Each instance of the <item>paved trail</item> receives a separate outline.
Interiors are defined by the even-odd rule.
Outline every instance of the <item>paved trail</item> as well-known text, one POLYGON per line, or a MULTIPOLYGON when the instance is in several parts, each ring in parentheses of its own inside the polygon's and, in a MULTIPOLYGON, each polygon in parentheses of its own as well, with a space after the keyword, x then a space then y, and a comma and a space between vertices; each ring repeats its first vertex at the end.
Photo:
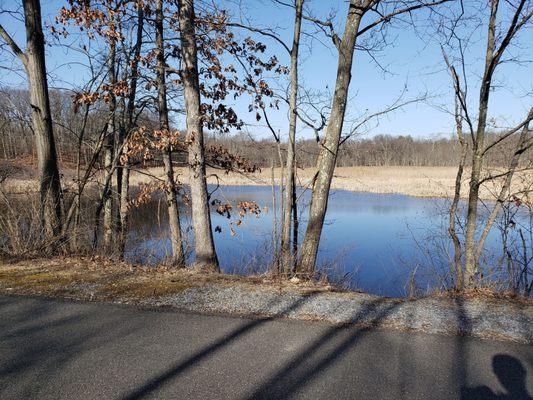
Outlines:
POLYGON ((458 337, 448 337, 336 327, 325 324, 263 319, 244 319, 221 316, 206 316, 167 310, 153 310, 99 303, 77 303, 11 296, 0 296, 0 399, 246 399, 250 398, 361 399, 530 399, 533 392, 533 350, 531 346, 458 337))

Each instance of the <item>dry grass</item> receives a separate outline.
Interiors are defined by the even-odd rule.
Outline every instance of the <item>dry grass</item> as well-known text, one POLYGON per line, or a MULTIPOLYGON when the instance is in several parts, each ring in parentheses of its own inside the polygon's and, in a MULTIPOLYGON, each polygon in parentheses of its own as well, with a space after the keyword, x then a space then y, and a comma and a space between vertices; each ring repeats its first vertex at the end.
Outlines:
MULTIPOLYGON (((337 167, 335 172, 331 188, 359 192, 366 192, 382 194, 401 194, 419 197, 453 197, 457 167, 337 167)), ((259 185, 263 186, 271 184, 270 169, 264 169, 252 174, 245 174, 234 172, 227 173, 223 171, 208 168, 208 182, 214 184, 218 183, 222 185, 259 185)), ((26 178, 18 176, 7 179, 4 183, 4 191, 11 193, 25 193, 28 189, 37 187, 35 178, 30 177, 26 178)), ((130 184, 134 187, 152 180, 150 175, 160 178, 165 177, 162 167, 153 167, 140 172, 132 172, 130 184)), ((496 179, 483 186, 480 194, 482 199, 487 200, 494 199, 499 189, 499 183, 496 179)), ((297 179, 300 186, 308 186, 312 181, 315 170, 311 168, 298 169, 297 179)), ((533 183, 533 170, 515 174, 513 191, 525 182, 533 183)), ((176 168, 177 177, 180 182, 186 184, 188 180, 188 174, 185 168, 176 168)), ((462 195, 467 194, 469 171, 465 171, 462 189, 462 195)), ((279 184, 281 171, 278 167, 275 171, 275 181, 279 184)), ((63 180, 63 185, 71 186, 72 180, 67 178, 63 180)), ((67 171, 64 176, 73 175, 67 171)))
POLYGON ((515 292, 507 290, 508 291, 499 291, 490 286, 483 286, 461 291, 454 289, 447 290, 442 292, 436 292, 432 293, 427 297, 438 298, 450 298, 454 299, 458 298, 463 299, 474 299, 486 301, 491 301, 506 300, 521 304, 526 304, 530 305, 533 304, 533 298, 520 295, 515 292))
POLYGON ((238 285, 252 290, 259 287, 277 291, 294 291, 303 295, 310 293, 334 291, 340 290, 329 285, 318 282, 301 282, 297 283, 272 279, 267 276, 243 276, 220 274, 203 274, 190 269, 148 268, 112 261, 102 257, 74 257, 39 258, 19 260, 0 260, 0 292, 27 295, 39 295, 63 297, 85 300, 94 300, 128 302, 135 303, 177 293, 187 289, 212 285, 223 287, 238 285))
MULTIPOLYGON (((453 197, 457 168, 453 167, 337 167, 335 172, 331 188, 359 192, 366 192, 382 194, 401 194, 419 197, 453 197)), ((222 185, 270 185, 271 181, 269 168, 252 174, 228 173, 218 170, 208 169, 208 182, 214 184, 218 182, 222 185)), ((308 186, 313 179, 315 170, 311 168, 298 170, 298 183, 302 186, 308 186)), ((499 187, 497 182, 483 186, 481 193, 481 198, 487 200, 494 199, 499 187)), ((533 171, 519 173, 514 181, 516 186, 521 182, 533 182, 533 171)), ((132 174, 132 184, 148 183, 149 177, 141 174, 132 174)), ((152 168, 147 172, 159 177, 163 176, 163 168, 152 168)), ((179 178, 181 182, 187 183, 187 172, 183 169, 178 169, 179 178)), ((468 187, 468 182, 466 178, 463 182, 462 193, 467 193, 468 187)), ((281 171, 278 167, 275 171, 275 179, 279 184, 281 171)), ((468 170, 464 175, 468 179, 468 170)))

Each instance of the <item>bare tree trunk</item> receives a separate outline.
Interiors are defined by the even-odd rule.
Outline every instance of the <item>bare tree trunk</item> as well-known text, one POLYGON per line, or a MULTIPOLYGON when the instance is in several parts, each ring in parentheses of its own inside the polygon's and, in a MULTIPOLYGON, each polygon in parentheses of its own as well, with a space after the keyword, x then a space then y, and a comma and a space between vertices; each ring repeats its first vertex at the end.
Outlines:
POLYGON ((219 271, 219 266, 214 244, 209 207, 209 202, 206 179, 203 129, 200 105, 200 93, 195 29, 194 0, 178 0, 179 8, 179 19, 182 49, 183 69, 183 78, 186 115, 189 179, 191 192, 192 212, 192 217, 195 236, 195 268, 206 271, 219 271))
POLYGON ((111 90, 115 84, 116 41, 111 37, 109 47, 108 70, 108 81, 111 88, 109 96, 109 115, 107 125, 107 129, 106 140, 104 148, 104 166, 105 172, 104 177, 104 181, 109 183, 104 185, 103 192, 103 244, 105 252, 110 252, 113 242, 113 207, 112 184, 109 176, 113 174, 112 168, 115 154, 115 125, 116 99, 111 90))
POLYGON ((462 178, 467 155, 468 148, 463 135, 462 124, 462 116, 460 110, 459 100, 456 95, 455 113, 457 134, 461 149, 460 159, 456 176, 454 196, 450 209, 449 216, 449 226, 448 230, 454 246, 454 266, 455 284, 458 289, 463 289, 462 251, 461 244, 456 231, 456 224, 457 210, 460 198, 462 178))
POLYGON ((285 205, 282 225, 281 246, 281 261, 285 275, 289 275, 292 271, 292 258, 297 254, 292 254, 291 243, 291 217, 298 218, 294 212, 295 174, 295 144, 297 117, 298 76, 298 57, 300 36, 302 17, 302 9, 304 0, 297 0, 296 3, 293 43, 291 51, 291 83, 289 105, 289 135, 287 147, 286 174, 285 205))
MULTIPOLYGON (((172 250, 172 264, 176 266, 184 266, 185 262, 183 248, 180 225, 180 220, 175 179, 172 162, 172 149, 169 142, 162 152, 166 182, 166 199, 168 208, 171 244, 172 250)), ((158 100, 158 108, 160 129, 168 135, 170 135, 166 88, 164 42, 163 13, 163 0, 158 0, 156 11, 156 45, 158 50, 157 55, 157 72, 158 100)))
POLYGON ((484 143, 489 100, 491 79, 494 68, 493 60, 494 54, 495 42, 496 17, 498 6, 498 0, 491 1, 491 13, 489 21, 486 53, 485 62, 485 69, 480 89, 479 112, 477 128, 473 142, 472 168, 471 173, 466 226, 465 245, 465 255, 464 282, 467 287, 472 286, 477 272, 475 236, 477 224, 480 182, 483 160, 484 143))
POLYGON ((121 114, 123 115, 116 116, 116 122, 118 118, 115 131, 115 150, 114 159, 118 161, 118 164, 115 170, 115 187, 114 192, 116 195, 115 199, 117 205, 114 210, 113 217, 114 221, 113 225, 114 229, 114 233, 117 238, 117 247, 119 251, 119 257, 121 257, 120 234, 122 230, 121 226, 120 211, 120 207, 122 203, 121 194, 123 172, 124 168, 120 160, 123 147, 124 149, 126 128, 124 124, 125 113, 125 109, 122 103, 121 108, 121 114))
POLYGON ((530 109, 526 122, 523 128, 514 153, 512 157, 507 171, 505 177, 504 182, 501 188, 495 204, 488 218, 477 245, 475 256, 476 263, 478 263, 483 250, 485 241, 501 209, 504 202, 508 198, 511 186, 512 178, 522 155, 532 143, 528 143, 529 128, 529 124, 533 117, 533 109, 530 109))
MULTIPOLYGON (((479 242, 476 244, 476 238, 478 218, 478 204, 480 187, 483 182, 482 175, 483 164, 487 151, 498 143, 497 141, 486 148, 484 144, 485 140, 488 109, 492 78, 496 67, 501 63, 502 56, 518 31, 525 26, 533 15, 530 11, 522 14, 528 0, 521 0, 514 6, 513 16, 506 32, 497 40, 496 30, 501 24, 497 24, 497 14, 500 0, 490 0, 490 13, 487 38, 484 71, 480 85, 477 126, 474 131, 472 120, 469 116, 466 95, 458 89, 459 79, 455 73, 456 97, 459 97, 464 117, 468 124, 472 141, 472 163, 469 188, 468 204, 465 231, 463 282, 464 286, 469 288, 474 286, 479 266, 479 260, 483 247, 485 239, 501 207, 501 203, 509 190, 512 176, 519 159, 513 158, 504 183, 497 200, 498 204, 494 208, 482 233, 479 242)), ((462 61, 464 69, 464 57, 461 50, 462 61)), ((457 247, 456 239, 453 244, 457 247)), ((515 153, 514 157, 521 157, 515 153)), ((452 66, 450 71, 455 72, 452 66)), ((446 63, 450 66, 445 56, 446 63)), ((454 228, 451 224, 450 231, 454 228)))
POLYGON ((75 251, 80 251, 79 240, 80 232, 79 225, 81 217, 81 201, 80 201, 84 185, 81 180, 81 166, 82 148, 86 130, 89 112, 89 107, 87 104, 85 108, 83 121, 83 125, 78 134, 76 157, 76 177, 77 191, 68 210, 66 218, 63 225, 64 234, 69 227, 72 216, 71 212, 75 212, 74 217, 74 223, 73 236, 71 240, 71 248, 75 251))
POLYGON ((281 271, 280 270, 280 263, 278 251, 278 229, 277 212, 275 182, 275 176, 274 159, 272 159, 271 168, 271 182, 272 202, 273 224, 272 236, 273 252, 273 265, 275 274, 279 276, 281 271))
MULTIPOLYGON (((292 192, 293 224, 293 243, 292 241, 293 247, 292 251, 293 253, 293 263, 292 268, 296 269, 296 261, 298 252, 299 234, 299 229, 298 208, 296 190, 296 184, 294 184, 292 192)), ((294 175, 296 178, 296 173, 297 167, 295 162, 294 168, 295 170, 294 175)))
POLYGON ((449 214, 449 224, 448 231, 452 240, 454 248, 454 257, 452 274, 455 278, 455 287, 461 290, 463 289, 462 246, 456 231, 456 222, 458 205, 460 200, 462 179, 467 155, 468 147, 463 134, 463 115, 464 111, 462 105, 466 98, 466 90, 462 89, 459 77, 455 69, 450 63, 446 54, 443 49, 443 54, 445 62, 450 72, 454 89, 454 105, 455 107, 454 112, 456 127, 456 131, 461 150, 458 168, 456 176, 454 195, 449 214))
POLYGON ((301 252, 299 267, 300 272, 312 275, 315 269, 319 243, 327 208, 330 187, 335 166, 338 148, 344 120, 352 67, 355 42, 362 15, 361 9, 355 4, 355 0, 351 0, 342 41, 338 47, 339 52, 337 76, 331 112, 324 139, 322 143, 316 165, 316 172, 310 207, 308 224, 301 252))
MULTIPOLYGON (((91 176, 92 171, 97 161, 105 140, 105 131, 102 131, 93 154, 91 160, 85 161, 87 165, 84 174, 83 178, 77 178, 78 182, 78 189, 75 198, 71 204, 66 214, 65 222, 63 225, 63 235, 67 232, 70 227, 73 217, 79 212, 81 199, 82 194, 91 176)), ((97 218, 99 218, 99 211, 97 214, 97 218)))
POLYGON ((41 19, 41 10, 39 0, 23 0, 26 32, 26 52, 24 53, 7 33, 0 24, 0 35, 22 62, 25 68, 28 78, 30 96, 31 116, 36 143, 36 149, 40 179, 40 218, 43 229, 47 236, 56 240, 61 236, 61 187, 57 161, 57 155, 52 123, 45 62, 45 45, 41 19))
MULTIPOLYGON (((138 65, 142 44, 142 40, 144 20, 144 10, 139 6, 137 18, 137 32, 135 48, 133 53, 133 57, 131 61, 131 80, 126 112, 125 133, 127 138, 130 134, 134 127, 134 123, 133 116, 137 89, 138 75, 138 65)), ((119 221, 120 221, 119 246, 120 258, 124 258, 126 240, 129 224, 129 185, 130 169, 129 160, 126 160, 122 169, 122 178, 120 190, 119 221)), ((124 153, 127 153, 128 148, 124 147, 124 153)))

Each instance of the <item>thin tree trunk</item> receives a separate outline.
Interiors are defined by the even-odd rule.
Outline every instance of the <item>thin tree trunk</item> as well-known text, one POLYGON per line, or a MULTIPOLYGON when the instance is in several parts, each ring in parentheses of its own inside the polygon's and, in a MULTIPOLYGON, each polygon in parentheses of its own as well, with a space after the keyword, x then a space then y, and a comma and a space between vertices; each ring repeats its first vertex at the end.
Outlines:
POLYGON ((324 139, 322 143, 316 165, 316 173, 310 206, 308 224, 301 250, 301 256, 299 266, 299 271, 308 275, 314 274, 319 244, 327 208, 330 187, 335 166, 338 148, 343 125, 351 74, 356 37, 362 16, 362 11, 356 6, 356 2, 351 0, 342 41, 339 46, 338 68, 335 88, 331 111, 324 139))
MULTIPOLYGON (((91 176, 91 173, 97 161, 105 140, 105 132, 104 129, 101 133, 92 157, 90 161, 84 160, 87 165, 83 178, 79 179, 78 190, 75 198, 69 208, 66 214, 65 222, 63 225, 63 235, 67 232, 69 228, 76 211, 80 206, 81 197, 86 186, 91 176)), ((99 218, 99 212, 96 217, 99 218)))
POLYGON ((450 209, 449 216, 449 226, 448 230, 454 246, 454 266, 455 284, 458 289, 463 289, 462 253, 461 243, 456 231, 456 224, 457 210, 460 198, 462 178, 467 155, 468 148, 463 135, 462 124, 462 116, 460 110, 459 100, 456 95, 455 113, 456 125, 458 139, 461 146, 461 152, 460 159, 456 176, 454 196, 450 209))
MULTIPOLYGON (((120 205, 122 204, 121 195, 123 172, 123 166, 120 161, 121 155, 121 151, 118 149, 123 149, 124 145, 126 128, 124 124, 125 112, 124 106, 122 103, 121 108, 122 115, 117 118, 119 120, 116 124, 115 135, 115 148, 114 159, 119 160, 117 168, 115 170, 115 186, 114 193, 116 194, 115 199, 117 205, 114 210, 113 216, 114 224, 113 222, 114 234, 118 240, 118 251, 120 248, 120 239, 119 235, 122 230, 120 216, 120 205)), ((120 250, 119 252, 119 257, 121 257, 120 250)))
POLYGON ((505 179, 495 204, 488 218, 477 245, 475 256, 476 263, 478 263, 483 250, 485 241, 501 209, 504 202, 508 198, 511 186, 512 178, 522 155, 526 151, 529 134, 529 124, 533 116, 533 109, 531 109, 529 113, 527 122, 522 129, 519 140, 516 146, 516 149, 511 159, 508 170, 506 174, 505 179))
POLYGON ((79 251, 79 240, 80 232, 79 225, 81 213, 81 201, 80 201, 84 185, 81 180, 81 166, 82 148, 86 130, 89 112, 89 106, 86 104, 84 114, 83 125, 79 133, 77 144, 76 159, 76 174, 77 192, 68 211, 66 220, 63 226, 65 233, 70 224, 71 212, 75 211, 73 237, 71 241, 71 245, 74 251, 79 251))
POLYGON ((295 143, 297 119, 298 74, 298 56, 302 17, 302 9, 304 0, 297 0, 296 4, 293 43, 291 51, 291 75, 289 109, 289 135, 287 147, 286 172, 286 184, 284 206, 284 212, 282 225, 281 246, 281 260, 285 275, 289 275, 292 271, 293 266, 292 259, 295 254, 291 248, 291 217, 297 215, 294 213, 295 173, 295 143))
POLYGON ((280 270, 280 263, 278 251, 278 233, 277 208, 276 201, 275 180, 275 176, 274 159, 272 159, 271 168, 271 180, 272 202, 273 224, 272 233, 273 255, 273 265, 275 274, 279 276, 281 271, 280 270))
POLYGON ((112 168, 115 152, 115 125, 116 99, 111 90, 115 84, 116 40, 111 37, 109 47, 108 72, 108 81, 111 88, 109 95, 109 115, 107 125, 107 129, 106 140, 104 148, 104 170, 105 168, 104 180, 109 183, 103 186, 103 244, 105 252, 110 252, 113 242, 113 202, 111 178, 108 177, 113 174, 112 168))
POLYGON ((460 79, 455 69, 450 63, 446 53, 443 52, 444 60, 451 74, 454 90, 454 107, 455 105, 454 113, 456 125, 456 131, 459 144, 461 149, 459 163, 455 181, 455 188, 453 200, 449 212, 449 224, 448 231, 452 240, 454 248, 454 258, 452 272, 455 279, 455 287, 459 289, 463 289, 463 281, 462 252, 461 243, 456 231, 456 225, 457 211, 461 193, 461 186, 467 154, 468 147, 463 134, 463 112, 462 103, 466 97, 466 91, 462 91, 460 79))
MULTIPOLYGON (((292 256, 293 262, 291 268, 296 269, 296 261, 298 252, 299 234, 299 228, 298 209, 296 189, 296 184, 294 184, 292 188, 292 198, 293 220, 293 243, 292 241, 293 247, 292 251, 293 257, 292 256)), ((297 167, 295 162, 294 167, 295 170, 294 175, 296 178, 296 171, 297 167)))
MULTIPOLYGON (((129 136, 134 127, 133 115, 134 111, 138 77, 138 65, 142 44, 142 40, 144 20, 144 10, 139 6, 137 18, 137 34, 135 48, 131 62, 131 80, 126 112, 125 135, 129 136)), ((129 189, 130 167, 129 160, 126 160, 122 169, 122 178, 120 190, 119 221, 120 221, 119 244, 120 259, 124 258, 126 239, 129 226, 129 189)), ((124 149, 125 154, 128 150, 126 145, 124 149)))
POLYGON ((0 35, 22 62, 25 68, 28 78, 30 97, 31 117, 36 143, 36 149, 40 182, 39 186, 40 196, 40 219, 43 230, 47 236, 55 241, 61 236, 61 187, 57 161, 57 153, 53 129, 46 72, 45 53, 45 45, 41 19, 41 10, 39 0, 23 0, 26 34, 26 53, 22 51, 0 24, 0 35))
POLYGON ((189 179, 191 194, 192 219, 195 236, 195 268, 206 271, 219 271, 219 266, 214 244, 209 207, 209 201, 207 189, 205 166, 204 141, 200 105, 200 93, 195 28, 194 4, 193 0, 178 0, 179 8, 179 17, 183 71, 182 75, 183 79, 186 115, 189 179))
MULTIPOLYGON (((172 255, 172 264, 176 266, 184 266, 185 262, 183 248, 180 225, 180 220, 175 179, 172 162, 172 150, 170 142, 162 151, 166 182, 166 198, 168 209, 172 255)), ((165 69, 164 39, 163 16, 163 0, 158 0, 156 11, 156 32, 157 60, 157 72, 158 100, 158 109, 160 128, 166 135, 170 135, 170 131, 167 102, 165 69)))
POLYGON ((481 171, 482 171, 484 144, 488 107, 492 74, 494 69, 493 62, 495 42, 496 17, 498 6, 498 0, 493 0, 491 4, 491 13, 489 21, 485 65, 485 69, 481 85, 480 93, 478 123, 477 128, 473 142, 473 147, 472 168, 471 172, 467 214, 465 242, 465 256, 464 279, 465 286, 470 287, 474 284, 475 276, 477 272, 475 235, 477 226, 478 207, 481 171))
POLYGON ((102 211, 104 204, 104 198, 105 188, 109 188, 111 184, 112 178, 115 170, 118 166, 118 161, 120 160, 115 159, 112 164, 110 169, 110 173, 105 176, 104 184, 103 185, 104 189, 98 203, 96 207, 95 213, 93 233, 93 249, 96 249, 98 242, 98 233, 100 225, 100 215, 102 211))

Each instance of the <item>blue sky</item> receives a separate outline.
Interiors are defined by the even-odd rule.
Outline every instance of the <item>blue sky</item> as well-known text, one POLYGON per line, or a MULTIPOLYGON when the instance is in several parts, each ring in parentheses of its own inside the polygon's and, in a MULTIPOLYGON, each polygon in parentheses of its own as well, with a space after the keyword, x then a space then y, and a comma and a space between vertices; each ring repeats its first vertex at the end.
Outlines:
MULTIPOLYGON (((389 71, 385 74, 366 53, 356 50, 346 120, 353 120, 367 112, 377 112, 393 102, 407 88, 403 99, 408 100, 425 93, 432 97, 427 101, 411 105, 380 119, 379 124, 370 124, 363 134, 368 137, 378 134, 411 135, 417 137, 449 136, 453 131, 453 118, 435 106, 451 107, 453 100, 451 96, 450 79, 443 66, 439 41, 430 33, 434 30, 426 25, 425 14, 419 14, 418 36, 411 27, 400 25, 389 30, 389 45, 375 55, 379 63, 389 71)), ((533 71, 530 62, 519 65, 510 63, 502 66, 496 77, 497 86, 491 100, 490 112, 500 126, 510 125, 522 119, 532 105, 533 71)), ((300 70, 301 83, 310 90, 331 91, 334 86, 337 61, 336 51, 328 38, 317 32, 311 24, 307 23, 302 27, 304 32, 300 70)), ((235 19, 244 14, 252 23, 261 27, 275 28, 286 42, 290 43, 292 39, 293 12, 289 8, 274 5, 270 0, 222 0, 217 3, 228 10, 235 19)), ((83 61, 71 51, 51 45, 47 50, 47 63, 52 79, 51 86, 70 87, 85 77, 83 65, 69 62, 83 61)), ((471 80, 470 96, 474 104, 477 97, 475 81, 479 79, 484 48, 485 31, 485 27, 473 33, 473 43, 468 53, 468 65, 471 80)), ((307 0, 307 10, 317 17, 324 17, 332 10, 338 12, 337 27, 340 34, 348 2, 341 0, 307 0)), ((250 124, 246 129, 257 137, 268 136, 267 130, 255 121, 254 114, 248 114, 246 101, 237 101, 234 105, 240 117, 250 124)), ((22 46, 24 42, 23 23, 1 14, 2 23, 22 46)), ((523 31, 520 37, 521 48, 513 48, 511 54, 530 56, 533 33, 530 28, 523 31)), ((287 128, 287 111, 283 108, 278 111, 269 113, 269 117, 276 129, 283 135, 287 128)), ((44 21, 50 21, 64 2, 60 0, 42 0, 44 21)), ((277 55, 283 65, 289 65, 288 55, 280 45, 266 39, 261 40, 269 46, 267 52, 277 55)), ((0 84, 20 87, 25 85, 25 79, 15 74, 2 72, 0 84)), ((19 4, 19 0, 0 0, 3 9, 14 9, 19 4)), ((18 66, 4 50, 0 50, 0 63, 5 66, 12 62, 18 66)), ((309 137, 313 134, 300 124, 299 137, 309 137)), ((283 87, 288 83, 278 78, 272 85, 283 87)), ((177 124, 183 124, 182 120, 177 116, 177 124)))

